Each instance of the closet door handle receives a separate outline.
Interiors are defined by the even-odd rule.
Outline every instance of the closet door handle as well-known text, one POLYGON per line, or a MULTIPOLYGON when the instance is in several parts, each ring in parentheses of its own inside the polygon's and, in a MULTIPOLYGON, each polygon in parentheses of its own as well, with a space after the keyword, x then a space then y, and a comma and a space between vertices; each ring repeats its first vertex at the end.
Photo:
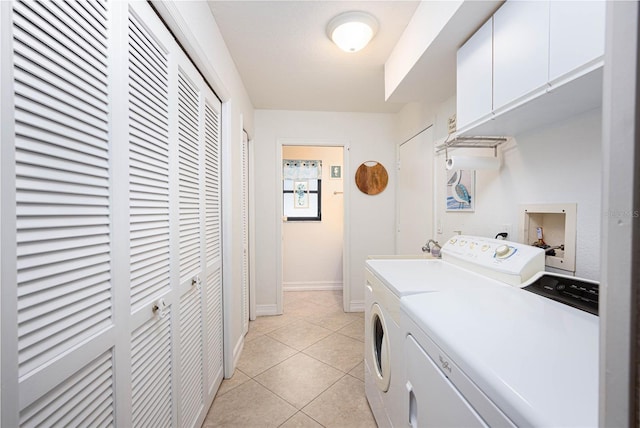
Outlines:
POLYGON ((159 318, 164 318, 168 311, 168 307, 164 299, 162 298, 155 302, 152 307, 152 311, 155 315, 161 317, 159 318))
POLYGON ((201 280, 199 276, 195 276, 197 277, 192 278, 191 286, 193 287, 197 287, 199 290, 201 287, 201 280))

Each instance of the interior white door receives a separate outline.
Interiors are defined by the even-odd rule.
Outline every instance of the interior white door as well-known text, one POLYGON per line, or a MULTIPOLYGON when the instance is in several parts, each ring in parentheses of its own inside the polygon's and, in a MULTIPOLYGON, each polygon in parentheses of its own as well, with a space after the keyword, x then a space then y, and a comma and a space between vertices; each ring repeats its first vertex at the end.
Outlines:
POLYGON ((431 126, 399 146, 397 201, 397 213, 396 254, 422 254, 421 248, 427 240, 433 237, 433 143, 433 131, 431 126))

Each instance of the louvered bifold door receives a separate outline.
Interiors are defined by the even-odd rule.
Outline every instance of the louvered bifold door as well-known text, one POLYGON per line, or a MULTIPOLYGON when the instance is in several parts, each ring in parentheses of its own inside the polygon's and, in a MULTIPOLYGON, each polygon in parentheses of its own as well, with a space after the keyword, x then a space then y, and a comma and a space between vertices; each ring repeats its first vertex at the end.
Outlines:
POLYGON ((242 241, 243 251, 242 258, 241 287, 242 305, 241 309, 242 323, 242 331, 244 335, 248 332, 249 320, 249 222, 248 217, 249 205, 249 167, 248 144, 248 136, 246 132, 243 132, 242 152, 242 170, 241 193, 242 202, 241 206, 242 214, 242 241))
POLYGON ((201 142, 203 131, 201 124, 201 91, 191 78, 198 75, 184 71, 181 66, 178 72, 178 185, 179 285, 180 298, 179 307, 179 392, 179 425, 187 427, 195 426, 203 410, 205 394, 203 378, 202 291, 201 283, 203 247, 203 208, 204 202, 203 193, 204 185, 201 162, 201 142))
MULTIPOLYGON (((29 2, 12 3, 12 44, 15 117, 13 139, 3 140, 3 157, 11 145, 15 156, 15 202, 3 183, 3 207, 15 204, 15 219, 3 217, 3 225, 15 220, 15 253, 17 266, 15 277, 3 276, 2 426, 109 426, 114 424, 114 347, 115 339, 112 300, 114 286, 111 269, 112 250, 110 224, 112 190, 110 184, 110 160, 108 76, 109 5, 101 1, 29 2), (6 324, 13 316, 17 316, 15 327, 6 324), (18 353, 12 354, 13 337, 18 353)), ((13 248, 11 242, 3 242, 3 253, 13 248)), ((6 40, 6 26, 1 37, 6 40)))
POLYGON ((206 277, 203 287, 206 346, 205 358, 207 387, 210 395, 214 395, 223 377, 223 325, 222 302, 222 263, 221 240, 221 218, 220 145, 221 141, 220 126, 220 102, 212 96, 208 96, 205 105, 205 228, 205 261, 206 277))
POLYGON ((145 3, 131 5, 128 17, 129 171, 130 293, 131 329, 131 425, 135 427, 170 427, 176 425, 173 363, 174 364, 172 332, 174 293, 171 288, 171 258, 173 254, 170 237, 170 165, 169 118, 170 78, 168 48, 172 41, 160 21, 145 3))
POLYGON ((0 1, 0 220, 0 330, 1 426, 156 427, 200 427, 222 378, 222 307, 220 161, 221 104, 147 1, 56 0, 52 1, 0 1))

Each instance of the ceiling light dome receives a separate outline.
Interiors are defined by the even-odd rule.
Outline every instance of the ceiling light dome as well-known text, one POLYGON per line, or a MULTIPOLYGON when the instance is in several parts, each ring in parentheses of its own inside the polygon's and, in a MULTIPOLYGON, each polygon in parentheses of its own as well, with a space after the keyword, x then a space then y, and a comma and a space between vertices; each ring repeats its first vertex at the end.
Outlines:
POLYGON ((351 11, 339 15, 333 18, 329 23, 327 27, 327 33, 329 37, 338 47, 347 52, 356 52, 365 47, 374 36, 377 30, 378 26, 377 20, 371 15, 365 12, 355 11, 351 11))

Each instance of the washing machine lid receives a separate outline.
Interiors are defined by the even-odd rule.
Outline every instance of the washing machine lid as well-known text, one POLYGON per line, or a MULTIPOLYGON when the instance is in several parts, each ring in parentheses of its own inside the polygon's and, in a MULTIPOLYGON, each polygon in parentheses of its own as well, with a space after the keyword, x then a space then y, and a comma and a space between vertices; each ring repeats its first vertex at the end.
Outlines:
POLYGON ((439 259, 373 259, 366 262, 369 269, 376 277, 398 297, 419 293, 437 291, 466 289, 472 287, 506 286, 505 284, 439 259))
POLYGON ((414 295, 404 298, 402 302, 403 317, 409 316, 419 328, 440 346, 481 390, 518 426, 598 426, 598 349, 599 317, 514 287, 495 287, 490 288, 414 295))

